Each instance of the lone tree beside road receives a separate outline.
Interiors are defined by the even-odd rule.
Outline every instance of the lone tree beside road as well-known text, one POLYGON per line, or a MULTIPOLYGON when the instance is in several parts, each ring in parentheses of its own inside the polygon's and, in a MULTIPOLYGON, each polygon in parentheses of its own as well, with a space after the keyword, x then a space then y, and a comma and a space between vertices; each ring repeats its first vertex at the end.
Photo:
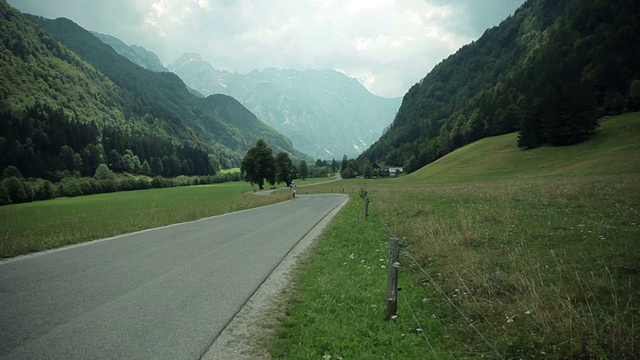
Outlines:
POLYGON ((241 171, 246 181, 252 184, 258 185, 260 190, 264 189, 264 185, 265 181, 272 185, 274 185, 276 181, 276 162, 273 156, 272 149, 267 146, 266 142, 262 139, 258 139, 256 146, 249 149, 242 161, 241 167, 241 171))
POLYGON ((288 186, 290 186, 292 181, 297 177, 297 173, 296 169, 291 160, 286 152, 281 152, 275 157, 276 163, 276 182, 284 182, 288 186))

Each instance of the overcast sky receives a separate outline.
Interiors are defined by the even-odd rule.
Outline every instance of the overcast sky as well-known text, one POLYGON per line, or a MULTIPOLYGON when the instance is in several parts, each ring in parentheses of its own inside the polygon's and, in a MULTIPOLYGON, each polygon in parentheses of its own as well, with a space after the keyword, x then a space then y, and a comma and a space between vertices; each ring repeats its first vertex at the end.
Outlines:
POLYGON ((517 9, 526 0, 207 0, 7 0, 10 4, 24 12, 50 18, 67 17, 87 29, 115 36, 130 45, 140 45, 156 53, 165 66, 179 58, 185 52, 197 52, 217 69, 247 73, 254 69, 274 68, 313 69, 334 69, 356 78, 374 94, 387 97, 403 96, 410 87, 421 79, 438 63, 464 45, 480 37, 485 30, 498 24, 517 9))

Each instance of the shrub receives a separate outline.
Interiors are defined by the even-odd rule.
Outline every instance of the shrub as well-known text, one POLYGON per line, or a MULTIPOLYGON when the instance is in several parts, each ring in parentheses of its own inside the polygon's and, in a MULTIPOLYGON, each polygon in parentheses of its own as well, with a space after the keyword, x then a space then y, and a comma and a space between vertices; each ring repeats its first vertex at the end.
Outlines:
POLYGON ((9 199, 10 203, 19 203, 32 201, 33 197, 33 190, 30 184, 23 179, 23 178, 12 177, 6 178, 2 181, 9 199))
POLYGON ((34 193, 34 200, 42 200, 51 199, 57 197, 57 189, 51 181, 42 179, 38 179, 31 181, 31 182, 34 193))

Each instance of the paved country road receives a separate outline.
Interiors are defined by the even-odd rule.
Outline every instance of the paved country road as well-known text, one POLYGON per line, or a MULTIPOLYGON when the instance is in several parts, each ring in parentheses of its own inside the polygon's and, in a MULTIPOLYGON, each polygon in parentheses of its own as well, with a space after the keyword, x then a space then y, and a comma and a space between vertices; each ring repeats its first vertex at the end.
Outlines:
POLYGON ((268 206, 131 234, 0 262, 0 359, 199 359, 237 312, 293 247, 332 210, 345 201, 346 197, 339 195, 306 195, 294 200, 268 206))

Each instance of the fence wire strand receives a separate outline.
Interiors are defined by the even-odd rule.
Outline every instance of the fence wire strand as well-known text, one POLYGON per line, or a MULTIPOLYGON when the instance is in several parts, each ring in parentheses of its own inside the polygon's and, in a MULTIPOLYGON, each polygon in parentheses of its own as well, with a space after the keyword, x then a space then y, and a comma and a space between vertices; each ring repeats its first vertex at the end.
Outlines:
POLYGON ((439 358, 434 348, 425 333, 424 329, 421 325, 418 319, 410 305, 404 293, 402 293, 405 302, 407 307, 411 313, 417 325, 420 330, 420 332, 427 343, 433 354, 435 359, 439 358))
MULTIPOLYGON (((494 354, 496 358, 503 360, 505 359, 491 343, 475 326, 464 313, 439 286, 434 280, 403 246, 399 249, 414 263, 427 278, 430 282, 445 299, 458 313, 464 320, 476 333, 494 354)), ((390 237, 398 238, 393 232, 386 222, 383 221, 381 214, 377 213, 380 222, 387 230, 390 237)), ((422 328, 420 325, 416 316, 409 304, 403 292, 403 294, 406 304, 419 327, 422 328)), ((424 337, 435 356, 437 357, 434 349, 423 331, 424 337)), ((369 212, 371 213, 372 208, 369 208, 369 212)))

